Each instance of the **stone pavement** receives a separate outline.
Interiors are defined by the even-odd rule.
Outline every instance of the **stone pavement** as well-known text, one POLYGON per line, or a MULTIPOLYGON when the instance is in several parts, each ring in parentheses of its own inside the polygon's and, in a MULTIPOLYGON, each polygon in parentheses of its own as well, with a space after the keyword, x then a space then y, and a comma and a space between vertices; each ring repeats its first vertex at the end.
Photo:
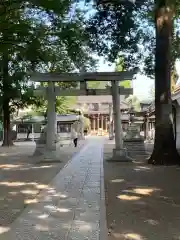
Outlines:
POLYGON ((0 226, 9 226, 21 213, 27 206, 34 202, 34 199, 39 192, 47 187, 47 185, 64 166, 68 161, 71 157, 79 151, 81 147, 86 144, 86 141, 80 141, 78 147, 74 149, 73 145, 68 145, 64 147, 58 148, 57 153, 61 161, 57 163, 58 162, 49 162, 47 163, 39 162, 40 158, 32 157, 30 156, 34 153, 35 146, 32 142, 28 142, 20 143, 11 148, 4 147, 0 147, 0 213, 0 226))
MULTIPOLYGON (((104 165, 105 189, 107 212, 107 222, 109 233, 108 240, 180 240, 180 186, 179 182, 180 178, 180 167, 174 166, 156 166, 148 165, 145 157, 137 152, 134 155, 134 159, 133 163, 108 162, 106 161, 110 156, 114 146, 112 142, 106 141, 104 153, 105 158, 104 165)), ((136 143, 134 143, 134 148, 137 148, 136 143)))
POLYGON ((98 240, 96 239, 106 240, 106 225, 105 216, 104 193, 103 160, 103 139, 95 137, 90 140, 88 142, 56 176, 47 187, 33 200, 34 204, 29 205, 17 219, 10 225, 1 225, 0 230, 0 239, 3 240, 31 240, 47 240, 45 239, 52 240, 83 240, 87 239, 92 240, 98 240))

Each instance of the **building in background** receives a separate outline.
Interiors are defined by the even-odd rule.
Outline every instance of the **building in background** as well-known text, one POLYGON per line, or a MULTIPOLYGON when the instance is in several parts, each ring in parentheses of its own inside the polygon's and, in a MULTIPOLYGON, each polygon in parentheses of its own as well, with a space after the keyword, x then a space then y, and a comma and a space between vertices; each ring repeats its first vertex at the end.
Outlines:
MULTIPOLYGON (((100 131, 102 131, 107 134, 108 130, 110 121, 110 111, 109 109, 112 104, 112 97, 107 95, 105 96, 78 96, 77 99, 76 103, 73 107, 73 109, 78 109, 83 112, 84 116, 90 119, 91 131, 92 134, 96 134, 100 131)), ((129 112, 129 106, 124 100, 126 99, 122 96, 121 95, 120 105, 122 126, 123 130, 126 130, 129 124, 130 115, 129 112)))

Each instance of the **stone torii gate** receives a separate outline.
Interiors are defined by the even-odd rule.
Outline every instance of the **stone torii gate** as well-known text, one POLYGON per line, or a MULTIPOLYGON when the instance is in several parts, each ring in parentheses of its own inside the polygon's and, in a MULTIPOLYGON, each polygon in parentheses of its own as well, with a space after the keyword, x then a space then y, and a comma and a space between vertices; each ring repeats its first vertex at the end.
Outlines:
POLYGON ((54 143, 56 126, 55 128, 56 119, 55 104, 56 96, 67 96, 98 95, 112 95, 113 111, 114 118, 115 138, 115 147, 113 150, 113 160, 122 161, 128 161, 127 152, 123 145, 123 137, 121 125, 120 99, 120 95, 125 95, 132 94, 133 89, 127 89, 123 87, 119 87, 119 82, 126 80, 132 80, 134 73, 133 71, 125 71, 121 72, 100 72, 78 73, 35 73, 31 74, 31 80, 35 82, 47 82, 49 87, 40 87, 35 90, 35 95, 40 95, 45 97, 48 100, 47 117, 46 149, 47 151, 52 152, 55 150, 55 141, 54 143), (87 81, 106 81, 111 82, 111 86, 106 89, 87 89, 87 81), (73 81, 80 82, 80 89, 71 89, 63 90, 59 87, 55 86, 55 82, 75 82, 73 81))

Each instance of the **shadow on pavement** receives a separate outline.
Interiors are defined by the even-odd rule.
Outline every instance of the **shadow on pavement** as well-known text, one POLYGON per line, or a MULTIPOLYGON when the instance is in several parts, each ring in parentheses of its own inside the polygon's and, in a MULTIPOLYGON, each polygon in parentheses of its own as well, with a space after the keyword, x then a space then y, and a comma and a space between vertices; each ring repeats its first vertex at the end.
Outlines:
POLYGON ((180 239, 180 218, 179 214, 180 210, 180 186, 179 182, 180 178, 180 168, 174 166, 170 167, 160 166, 154 166, 148 165, 144 159, 148 156, 147 152, 143 153, 143 151, 136 151, 138 147, 134 145, 129 146, 130 152, 135 160, 133 163, 107 162, 106 159, 108 159, 110 154, 110 150, 113 146, 105 145, 104 156, 105 160, 104 163, 105 185, 106 196, 107 218, 109 233, 109 239, 112 240, 118 239, 119 240, 151 240, 180 239))
MULTIPOLYGON (((49 183, 55 176, 67 163, 72 157, 85 143, 83 143, 76 150, 74 147, 62 148, 60 151, 59 155, 61 162, 59 163, 39 163, 39 158, 38 160, 34 157, 29 156, 25 155, 25 151, 21 152, 21 155, 9 155, 9 153, 3 155, 3 152, 1 148, 0 169, 0 227, 1 225, 0 232, 2 227, 8 227, 22 212, 28 205, 33 204, 37 202, 36 196, 38 195, 40 191, 45 189, 49 189, 49 183)), ((11 151, 14 153, 14 150, 11 151)), ((28 152, 34 152, 30 151, 28 152)))

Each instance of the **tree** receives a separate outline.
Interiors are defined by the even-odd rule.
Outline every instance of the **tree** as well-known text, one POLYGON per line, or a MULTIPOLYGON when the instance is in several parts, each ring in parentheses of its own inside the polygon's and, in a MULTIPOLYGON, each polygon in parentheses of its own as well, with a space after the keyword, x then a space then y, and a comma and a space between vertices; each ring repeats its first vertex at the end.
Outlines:
POLYGON ((104 82, 96 81, 89 81, 87 85, 89 89, 100 89, 103 83, 104 82))
MULTIPOLYGON (((155 12, 154 9, 154 1, 150 0, 152 1, 148 1, 147 5, 147 9, 143 11, 139 14, 139 18, 141 19, 142 25, 140 28, 141 30, 141 47, 139 56, 138 58, 140 59, 139 63, 144 66, 141 69, 145 74, 154 79, 155 69, 154 70, 155 60, 155 55, 156 37, 154 23, 155 12)), ((176 60, 180 58, 180 44, 179 27, 180 3, 178 0, 174 0, 170 1, 168 0, 167 4, 170 4, 173 9, 173 26, 172 33, 171 54, 171 70, 172 74, 175 70, 175 64, 176 60)), ((128 63, 131 64, 131 62, 128 63)))
POLYGON ((139 66, 139 70, 146 73, 147 76, 155 78, 155 95, 156 117, 156 130, 154 150, 149 162, 155 164, 175 164, 180 162, 176 148, 176 144, 173 132, 172 113, 171 92, 170 85, 171 71, 174 72, 175 61, 179 56, 180 43, 179 30, 180 1, 176 0, 155 0, 155 7, 153 1, 137 1, 134 6, 127 4, 126 6, 122 3, 118 1, 112 1, 111 3, 104 1, 100 1, 96 2, 96 14, 91 22, 95 25, 89 27, 90 31, 97 36, 97 44, 99 52, 108 56, 109 60, 115 59, 119 54, 124 57, 125 66, 129 69, 139 66), (154 26, 154 20, 155 18, 156 32, 154 26))
MULTIPOLYGON (((175 68, 173 72, 172 70, 171 77, 171 93, 173 93, 175 89, 178 78, 178 75, 176 70, 175 68)), ((155 89, 153 85, 152 85, 149 91, 149 94, 152 100, 153 99, 154 101, 155 95, 155 89)))
POLYGON ((171 93, 173 93, 175 89, 177 81, 178 81, 178 77, 179 77, 177 72, 176 67, 171 73, 171 93))
POLYGON ((90 126, 90 122, 89 118, 85 117, 84 118, 84 130, 88 130, 90 126))
MULTIPOLYGON (((115 71, 118 72, 125 71, 124 61, 125 60, 121 57, 117 59, 115 67, 115 71)), ((119 85, 125 88, 131 88, 131 81, 129 80, 123 80, 125 81, 120 81, 120 84, 119 85)))
POLYGON ((153 101, 155 97, 155 90, 153 85, 152 85, 149 91, 149 92, 150 97, 153 101))
MULTIPOLYGON (((134 5, 131 1, 121 1, 117 0, 111 1, 104 1, 94 0, 94 7, 96 11, 91 17, 88 22, 87 29, 91 37, 93 46, 95 46, 95 50, 97 50, 99 54, 106 56, 110 62, 114 62, 118 56, 122 56, 129 60, 132 58, 132 54, 137 53, 139 49, 138 45, 141 35, 139 31, 139 24, 140 26, 139 17, 139 13, 143 10, 146 0, 137 1, 134 5)), ((137 67, 137 64, 132 64, 131 68, 137 67)))
MULTIPOLYGON (((71 112, 71 106, 76 102, 76 98, 74 97, 68 97, 64 96, 62 97, 58 96, 57 98, 56 96, 56 113, 59 114, 66 114, 71 112)), ((46 100, 41 97, 42 98, 37 99, 36 103, 32 106, 35 113, 42 115, 46 117, 47 117, 47 100, 46 100)))
POLYGON ((133 95, 128 95, 130 96, 126 98, 125 101, 130 107, 130 109, 136 112, 139 112, 141 108, 139 98, 138 100, 137 96, 133 95))
POLYGON ((180 2, 175 0, 171 1, 167 0, 155 0, 155 8, 153 1, 149 1, 147 11, 142 12, 139 16, 142 22, 144 22, 141 28, 142 38, 141 42, 142 46, 139 54, 140 64, 144 61, 144 68, 140 68, 150 77, 155 79, 155 115, 156 119, 155 130, 155 138, 154 149, 148 163, 157 164, 166 164, 168 165, 180 163, 180 159, 176 149, 176 140, 174 134, 173 118, 172 117, 173 113, 172 108, 171 93, 173 89, 176 79, 175 63, 176 59, 180 57, 179 52, 180 47, 179 25, 180 2), (154 31, 154 21, 155 23, 155 31, 154 31), (145 29, 143 25, 147 26, 145 29))
POLYGON ((155 115, 156 119, 155 134, 155 140, 154 149, 152 154, 148 162, 154 164, 167 165, 176 164, 180 164, 180 157, 177 151, 176 147, 176 143, 174 134, 172 112, 171 87, 171 46, 172 42, 171 40, 172 36, 173 24, 173 13, 174 6, 166 0, 155 0, 155 14, 156 36, 155 63, 155 115))
MULTIPOLYGON (((26 1, 21 0, 15 1, 5 0, 0 5, 0 50, 1 72, 1 80, 0 84, 1 92, 1 100, 2 105, 4 122, 4 140, 3 145, 8 146, 12 144, 10 133, 10 116, 13 109, 37 102, 32 95, 32 91, 29 80, 28 71, 40 71, 47 72, 58 71, 63 72, 76 70, 83 66, 86 70, 94 67, 94 59, 90 56, 90 52, 88 37, 85 31, 83 15, 78 9, 73 10, 73 1, 60 1, 54 0, 50 2, 38 0, 26 1)), ((65 87, 74 86, 74 83, 69 83, 65 87)))

